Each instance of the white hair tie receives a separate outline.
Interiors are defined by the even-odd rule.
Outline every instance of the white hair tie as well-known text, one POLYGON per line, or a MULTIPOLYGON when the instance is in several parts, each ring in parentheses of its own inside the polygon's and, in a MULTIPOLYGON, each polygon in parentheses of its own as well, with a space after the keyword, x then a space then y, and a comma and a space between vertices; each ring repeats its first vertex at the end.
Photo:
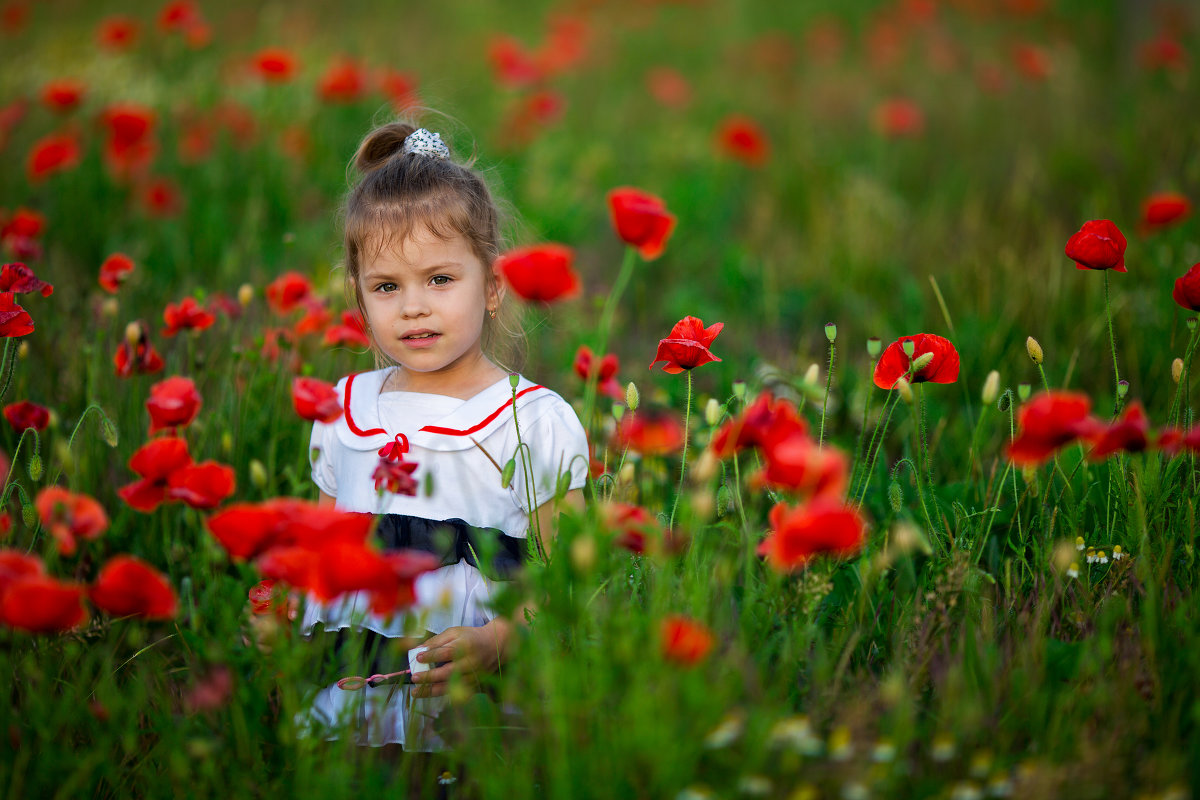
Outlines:
POLYGON ((446 159, 450 158, 450 151, 438 133, 432 132, 421 127, 409 134, 405 140, 401 152, 403 154, 414 154, 426 156, 433 158, 446 159))

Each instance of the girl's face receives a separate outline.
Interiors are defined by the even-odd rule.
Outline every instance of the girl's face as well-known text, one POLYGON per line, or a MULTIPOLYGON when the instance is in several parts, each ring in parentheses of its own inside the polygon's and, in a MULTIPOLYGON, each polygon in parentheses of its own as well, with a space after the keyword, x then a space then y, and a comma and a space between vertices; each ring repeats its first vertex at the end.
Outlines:
POLYGON ((489 285, 485 268, 462 235, 444 241, 421 227, 398 248, 385 248, 372 260, 363 264, 357 283, 370 332, 380 350, 404 368, 404 390, 451 394, 495 369, 482 355, 481 344, 485 314, 497 307, 500 299, 496 279, 489 285))

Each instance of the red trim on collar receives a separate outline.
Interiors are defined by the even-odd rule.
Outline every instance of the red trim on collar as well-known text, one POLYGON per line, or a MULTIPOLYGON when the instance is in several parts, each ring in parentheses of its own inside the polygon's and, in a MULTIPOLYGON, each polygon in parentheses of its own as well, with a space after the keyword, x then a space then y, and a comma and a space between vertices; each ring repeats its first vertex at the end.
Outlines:
MULTIPOLYGON (((493 421, 518 398, 534 390, 544 388, 541 384, 525 388, 519 392, 476 425, 464 430, 460 430, 437 426, 424 426, 420 431, 437 434, 455 436, 468 436, 485 427, 493 421)), ((353 419, 350 412, 351 404, 351 392, 353 381, 360 373, 348 375, 345 388, 343 408, 346 421, 349 428, 354 434, 364 437, 388 433, 384 428, 373 428, 365 430, 359 428, 353 419)))

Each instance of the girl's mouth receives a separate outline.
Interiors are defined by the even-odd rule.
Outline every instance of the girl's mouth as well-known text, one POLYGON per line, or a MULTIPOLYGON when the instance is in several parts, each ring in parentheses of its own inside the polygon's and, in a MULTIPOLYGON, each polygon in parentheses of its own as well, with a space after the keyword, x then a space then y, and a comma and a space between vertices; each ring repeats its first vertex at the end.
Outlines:
POLYGON ((440 334, 432 331, 416 331, 402 336, 400 340, 410 347, 419 348, 432 346, 440 338, 440 334))

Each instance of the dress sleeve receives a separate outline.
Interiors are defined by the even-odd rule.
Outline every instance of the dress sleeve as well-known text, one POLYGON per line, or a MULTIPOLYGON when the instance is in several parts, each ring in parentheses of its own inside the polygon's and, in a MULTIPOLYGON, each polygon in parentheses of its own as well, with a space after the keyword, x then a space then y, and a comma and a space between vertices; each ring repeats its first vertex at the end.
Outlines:
POLYGON ((527 512, 553 498, 561 474, 570 473, 569 489, 581 488, 586 482, 589 463, 586 434, 573 409, 564 400, 544 414, 526 431, 522 430, 522 439, 529 449, 527 455, 531 465, 530 480, 526 480, 527 474, 524 459, 518 454, 511 488, 521 509, 527 512), (530 485, 534 495, 530 499, 530 485))
POLYGON ((336 475, 332 460, 333 449, 336 445, 336 433, 333 425, 320 422, 314 422, 313 429, 310 440, 309 455, 312 479, 317 486, 324 492, 332 497, 337 497, 337 486, 336 475))

